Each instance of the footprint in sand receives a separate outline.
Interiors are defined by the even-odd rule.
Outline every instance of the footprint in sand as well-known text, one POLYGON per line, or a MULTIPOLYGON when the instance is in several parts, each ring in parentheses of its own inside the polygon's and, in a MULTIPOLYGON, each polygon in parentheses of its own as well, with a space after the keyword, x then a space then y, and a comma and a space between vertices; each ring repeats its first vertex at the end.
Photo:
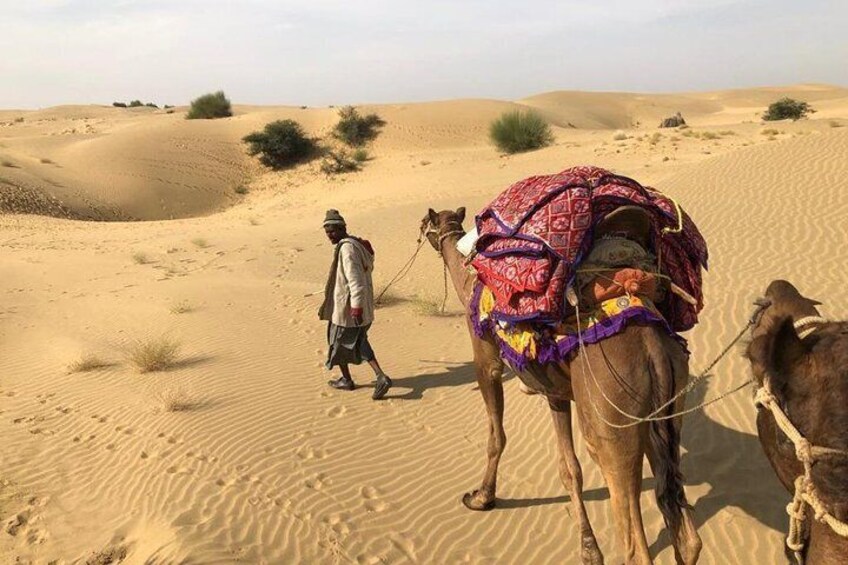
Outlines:
POLYGON ((382 500, 380 500, 380 494, 377 488, 369 486, 365 486, 360 489, 360 494, 364 500, 363 505, 368 512, 383 512, 388 508, 388 504, 382 500))
POLYGON ((347 410, 345 406, 335 406, 327 410, 326 414, 330 417, 336 418, 340 418, 346 414, 347 410))
POLYGON ((351 529, 347 522, 349 518, 346 513, 335 513, 324 519, 324 523, 328 525, 338 536, 345 536, 350 535, 351 529))
POLYGON ((329 483, 324 474, 319 474, 305 481, 305 486, 313 490, 319 491, 323 490, 324 486, 329 484, 329 483))
POLYGON ((309 446, 302 446, 295 451, 298 458, 302 460, 321 459, 326 458, 327 454, 325 450, 320 448, 314 449, 309 446))

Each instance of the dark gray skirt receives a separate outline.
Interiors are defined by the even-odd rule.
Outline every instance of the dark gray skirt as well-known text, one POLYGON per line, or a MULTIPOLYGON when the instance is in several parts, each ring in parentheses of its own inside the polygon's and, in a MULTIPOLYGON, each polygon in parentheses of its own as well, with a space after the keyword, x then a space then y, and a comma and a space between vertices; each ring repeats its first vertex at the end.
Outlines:
POLYGON ((337 326, 330 322, 328 325, 327 336, 329 347, 328 357, 325 365, 328 370, 338 365, 352 364, 356 365, 373 360, 375 356, 372 348, 368 340, 367 333, 370 325, 359 327, 347 327, 337 326))

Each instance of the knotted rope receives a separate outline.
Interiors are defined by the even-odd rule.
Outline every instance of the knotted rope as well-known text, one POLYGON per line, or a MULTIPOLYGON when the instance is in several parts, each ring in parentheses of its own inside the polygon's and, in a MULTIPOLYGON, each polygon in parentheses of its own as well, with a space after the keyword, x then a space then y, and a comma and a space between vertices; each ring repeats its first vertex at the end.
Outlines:
MULTIPOLYGON (((807 515, 804 506, 804 502, 810 506, 817 521, 827 524, 838 535, 848 538, 848 523, 839 520, 830 513, 818 495, 812 480, 812 466, 819 459, 848 458, 848 451, 812 445, 792 423, 781 408, 777 399, 771 391, 769 379, 765 379, 763 385, 757 389, 754 399, 754 403, 767 409, 771 412, 776 424, 794 445, 796 458, 801 462, 804 468, 804 473, 796 478, 794 485, 795 489, 793 500, 787 506, 786 510, 789 517, 789 529, 786 539, 787 546, 794 552, 799 562, 805 545, 804 525, 807 515)), ((818 317, 817 322, 827 321, 818 317)))

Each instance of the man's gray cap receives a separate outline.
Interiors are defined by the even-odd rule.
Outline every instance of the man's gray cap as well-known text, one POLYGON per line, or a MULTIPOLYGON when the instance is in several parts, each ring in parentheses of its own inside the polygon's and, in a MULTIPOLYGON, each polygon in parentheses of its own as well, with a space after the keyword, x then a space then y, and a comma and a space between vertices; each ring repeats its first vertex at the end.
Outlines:
POLYGON ((327 210, 323 224, 324 227, 331 225, 338 225, 345 226, 346 222, 338 210, 332 209, 327 210))

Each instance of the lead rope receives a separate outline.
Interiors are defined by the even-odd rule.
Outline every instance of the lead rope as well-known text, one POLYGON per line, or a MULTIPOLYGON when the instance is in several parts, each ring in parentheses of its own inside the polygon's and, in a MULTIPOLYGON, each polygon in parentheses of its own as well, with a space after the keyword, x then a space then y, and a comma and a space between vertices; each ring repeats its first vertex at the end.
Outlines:
POLYGON ((753 383, 753 379, 748 380, 734 388, 694 407, 663 416, 658 416, 660 413, 694 388, 709 372, 733 347, 756 320, 757 316, 765 306, 759 306, 744 328, 739 333, 710 364, 669 400, 644 417, 631 414, 625 411, 609 398, 599 382, 586 356, 585 344, 582 336, 579 303, 575 307, 577 322, 578 344, 581 351, 581 367, 584 378, 588 383, 586 366, 595 386, 609 405, 613 407, 618 413, 632 421, 625 424, 617 424, 609 421, 601 414, 596 404, 591 401, 591 394, 587 385, 590 402, 599 418, 607 425, 613 428, 619 429, 632 427, 644 423, 668 420, 694 412, 735 393, 753 383))

